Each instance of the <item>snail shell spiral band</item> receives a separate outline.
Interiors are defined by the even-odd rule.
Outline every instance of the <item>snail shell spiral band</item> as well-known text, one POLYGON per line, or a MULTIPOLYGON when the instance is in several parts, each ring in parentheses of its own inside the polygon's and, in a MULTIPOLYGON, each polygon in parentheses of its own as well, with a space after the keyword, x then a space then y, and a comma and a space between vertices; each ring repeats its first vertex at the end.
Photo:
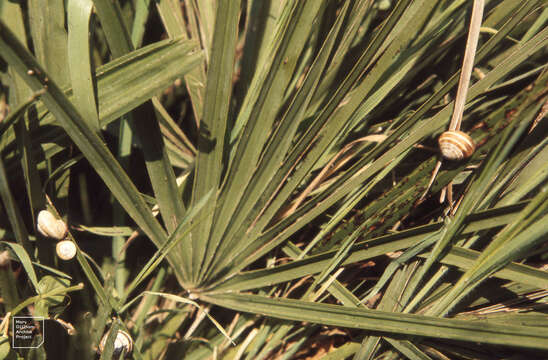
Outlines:
POLYGON ((475 150, 475 144, 472 138, 467 134, 461 131, 455 130, 451 130, 445 132, 441 134, 438 140, 439 145, 442 156, 447 159, 452 160, 461 160, 467 158, 472 155, 475 150))

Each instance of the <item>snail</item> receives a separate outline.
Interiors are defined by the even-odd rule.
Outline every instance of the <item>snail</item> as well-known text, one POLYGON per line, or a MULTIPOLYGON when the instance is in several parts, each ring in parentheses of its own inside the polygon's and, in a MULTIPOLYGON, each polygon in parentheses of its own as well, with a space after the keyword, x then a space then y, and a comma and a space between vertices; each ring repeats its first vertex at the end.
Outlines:
POLYGON ((464 132, 457 130, 450 130, 442 133, 439 138, 438 141, 441 153, 444 158, 451 160, 462 160, 469 157, 474 153, 475 149, 475 144, 473 140, 469 135, 464 132))
MULTIPOLYGON (((126 332, 122 330, 118 330, 114 343, 114 347, 113 356, 118 357, 124 350, 126 355, 131 353, 133 346, 133 341, 130 335, 126 332)), ((99 344, 99 349, 100 353, 102 353, 106 344, 107 339, 110 332, 110 329, 104 335, 99 344)))
POLYGON ((43 210, 39 212, 37 219, 37 228, 40 233, 46 237, 54 238, 60 240, 64 239, 68 231, 67 226, 63 220, 58 219, 50 212, 46 210, 43 210))
POLYGON ((63 240, 58 242, 56 246, 56 250, 57 256, 63 260, 67 261, 73 259, 76 254, 77 250, 75 244, 70 240, 63 240))

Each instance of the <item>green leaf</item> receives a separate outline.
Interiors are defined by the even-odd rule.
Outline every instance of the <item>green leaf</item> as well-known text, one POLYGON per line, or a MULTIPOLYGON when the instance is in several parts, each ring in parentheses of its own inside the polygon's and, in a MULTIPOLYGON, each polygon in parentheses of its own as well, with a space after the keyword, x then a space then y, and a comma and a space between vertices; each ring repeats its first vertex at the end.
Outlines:
MULTIPOLYGON (((20 246, 21 247, 12 247, 18 256, 24 256, 24 258, 30 260, 32 256, 32 247, 28 239, 28 232, 25 225, 19 208, 18 208, 8 182, 8 177, 1 156, 0 159, 0 196, 5 206, 8 218, 13 230, 16 239, 20 246)), ((11 246, 13 244, 7 243, 11 246)))
MULTIPOLYGON (((157 0, 157 8, 167 33, 171 38, 175 38, 179 36, 187 36, 185 25, 188 29, 189 37, 198 42, 201 38, 198 27, 202 23, 196 20, 195 15, 197 18, 195 3, 191 1, 182 2, 188 15, 188 23, 185 24, 180 10, 181 4, 175 0, 157 0)), ((205 67, 207 60, 206 58, 201 65, 194 68, 188 73, 184 77, 187 90, 191 99, 196 125, 198 125, 203 116, 203 112, 206 77, 205 67)), ((207 54, 210 50, 209 46, 205 46, 207 54)))
POLYGON ((0 360, 8 360, 15 359, 15 355, 13 351, 12 353, 10 342, 10 338, 7 336, 2 335, 1 337, 0 335, 0 360))
POLYGON ((104 29, 105 35, 114 59, 120 57, 128 53, 133 50, 133 44, 124 23, 121 11, 118 3, 111 2, 107 0, 94 0, 95 7, 102 26, 104 29))
MULTIPOLYGON (((45 275, 40 281, 38 285, 38 292, 41 294, 45 294, 51 292, 55 290, 63 292, 62 291, 70 286, 70 280, 66 278, 62 278, 45 275)), ((61 294, 42 299, 36 302, 35 307, 36 305, 35 314, 37 316, 41 316, 48 317, 50 312, 50 308, 60 305, 65 299, 65 295, 61 294)))
MULTIPOLYGON (((240 0, 223 0, 218 3, 212 49, 209 64, 203 114, 200 124, 192 199, 193 203, 201 199, 212 189, 219 189, 221 182, 222 164, 225 148, 224 141, 229 120, 229 110, 232 88, 232 75, 235 59, 235 53, 238 37, 238 24, 240 5, 240 0)), ((210 232, 217 196, 213 196, 208 204, 206 210, 208 218, 200 224, 192 234, 191 262, 192 266, 190 275, 194 284, 198 281, 209 242, 210 232)))
MULTIPOLYGON (((548 208, 548 188, 544 186, 537 195, 512 223, 507 225, 504 230, 500 232, 498 236, 481 254, 473 265, 459 280, 447 295, 434 306, 431 311, 435 314, 446 314, 482 281, 490 275, 532 248, 542 243, 548 234, 548 228, 546 224, 548 220, 548 215, 543 215, 548 208)), ((547 283, 537 285, 541 288, 546 287, 547 283)))
MULTIPOLYGON (((171 253, 173 249, 177 246, 181 249, 186 249, 191 242, 188 235, 193 227, 200 223, 202 219, 196 217, 206 205, 213 193, 213 189, 196 204, 187 213, 173 233, 170 234, 167 240, 158 250, 143 267, 138 274, 127 288, 122 300, 124 301, 139 284, 158 267, 162 260, 171 253)), ((180 263, 180 271, 186 276, 185 270, 188 269, 188 264, 180 263)), ((202 214, 202 218, 209 214, 202 214)))
POLYGON ((47 71, 51 78, 58 84, 63 87, 69 84, 69 73, 66 71, 68 67, 67 36, 65 28, 65 0, 31 0, 28 5, 30 22, 30 28, 32 36, 35 53, 38 60, 47 71))
MULTIPOLYGON (((336 41, 348 7, 344 7, 338 17, 325 42, 302 84, 269 140, 253 175, 242 196, 233 198, 225 194, 224 204, 227 208, 219 208, 218 217, 213 230, 211 242, 215 245, 221 241, 221 233, 225 243, 224 250, 231 243, 235 233, 240 230, 243 222, 250 223, 250 217, 256 216, 257 202, 262 192, 278 169, 292 143, 293 138, 305 114, 305 111, 311 100, 314 90, 320 79, 336 41)), ((294 51, 295 45, 291 42, 287 47, 288 52, 294 51)), ((230 190, 226 188, 222 191, 226 193, 230 190)), ((286 37, 291 34, 288 28, 286 37)), ((301 39, 296 36, 295 43, 301 39)), ((217 254, 222 254, 222 247, 217 254)), ((236 191, 235 195, 240 194, 236 191)))
POLYGON ((548 334, 539 331, 537 327, 509 325, 502 327, 498 324, 493 324, 487 321, 478 320, 474 322, 409 314, 396 313, 360 308, 352 308, 336 305, 316 303, 282 298, 270 298, 258 295, 236 294, 217 294, 213 295, 201 295, 202 300, 237 311, 254 313, 292 321, 302 321, 331 326, 337 326, 393 334, 410 339, 414 336, 421 336, 434 338, 449 339, 453 341, 464 341, 548 350, 548 334))
POLYGON ((91 19, 93 4, 92 0, 70 0, 68 3, 68 58, 71 82, 74 96, 73 102, 89 125, 99 134, 99 122, 97 109, 96 96, 93 79, 93 70, 91 62, 90 36, 91 30, 91 19))
POLYGON ((141 47, 145 31, 146 31, 146 25, 150 12, 150 8, 151 0, 140 0, 136 1, 135 8, 136 6, 134 21, 132 25, 131 35, 131 39, 133 44, 135 48, 141 47))
POLYGON ((222 326, 210 315, 208 311, 204 310, 199 304, 192 300, 171 294, 147 291, 138 296, 143 296, 148 294, 153 295, 160 296, 165 298, 176 302, 181 303, 192 305, 196 307, 205 312, 206 315, 220 332, 230 341, 235 345, 234 341, 222 326))
MULTIPOLYGON (((215 291, 244 290, 263 287, 267 284, 274 284, 295 279, 320 272, 324 270, 338 250, 335 248, 329 251, 286 264, 266 269, 243 272, 222 283, 212 286, 215 291)), ((386 235, 356 243, 351 249, 348 256, 342 264, 344 265, 366 260, 388 253, 411 247, 422 241, 426 238, 430 238, 431 243, 439 238, 432 236, 443 227, 443 221, 402 231, 395 234, 386 235)), ((495 228, 514 221, 515 217, 523 208, 525 204, 518 206, 503 207, 470 215, 462 234, 469 234, 484 229, 495 228)), ((495 275, 504 278, 536 284, 542 287, 542 281, 548 281, 548 276, 541 271, 523 265, 511 264, 508 268, 495 275)), ((457 247, 453 247, 447 255, 439 261, 466 269, 472 265, 472 260, 478 256, 478 252, 457 247)))
MULTIPOLYGON (((212 257, 213 253, 226 254, 229 249, 234 250, 234 242, 230 241, 234 236, 223 238, 224 232, 233 214, 244 210, 237 210, 238 203, 243 200, 249 202, 248 206, 255 206, 255 210, 259 211, 260 207, 256 205, 256 195, 246 200, 245 191, 250 181, 262 150, 268 140, 268 136, 278 113, 271 109, 277 109, 281 106, 285 92, 297 63, 298 59, 307 39, 305 31, 301 31, 300 26, 308 29, 319 14, 322 7, 321 2, 287 2, 277 28, 261 71, 257 73, 252 82, 237 118, 231 137, 231 141, 237 139, 235 151, 230 163, 220 196, 218 209, 215 215, 214 230, 211 240, 211 245, 208 250, 208 260, 205 264, 203 270, 208 270, 209 263, 213 261, 212 257)), ((214 261, 227 260, 224 255, 214 261)), ((210 276, 215 274, 216 270, 209 270, 210 276)), ((285 122, 286 126, 293 119, 289 118, 285 122)), ((241 241, 245 242, 242 237, 235 236, 241 241)), ((270 165, 278 166, 278 162, 274 162, 270 165)))
POLYGON ((0 243, 5 244, 11 248, 21 263, 27 274, 36 291, 39 291, 39 285, 38 281, 37 276, 32 265, 32 261, 28 254, 22 246, 18 244, 4 241, 0 241, 0 243))
POLYGON ((122 56, 97 69, 97 88, 99 108, 99 115, 102 126, 127 113, 170 85, 178 78, 182 76, 200 62, 202 58, 202 53, 195 51, 196 43, 179 39, 161 41, 122 56))

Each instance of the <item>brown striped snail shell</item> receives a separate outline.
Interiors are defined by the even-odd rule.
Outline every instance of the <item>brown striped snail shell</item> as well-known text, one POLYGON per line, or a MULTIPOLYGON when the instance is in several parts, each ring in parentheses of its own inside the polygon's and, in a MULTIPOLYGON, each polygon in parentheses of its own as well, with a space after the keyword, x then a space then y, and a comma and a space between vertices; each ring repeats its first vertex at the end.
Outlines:
POLYGON ((77 250, 75 244, 70 240, 63 240, 58 242, 56 246, 56 250, 57 256, 63 260, 67 261, 72 259, 75 257, 77 250))
POLYGON ((46 237, 49 237, 60 240, 64 239, 68 231, 67 226, 63 220, 58 219, 50 212, 46 210, 43 210, 39 212, 37 219, 37 228, 40 233, 46 237))
MULTIPOLYGON (((121 354, 124 349, 126 356, 130 354, 132 350, 133 346, 133 341, 130 335, 126 332, 122 330, 118 330, 114 343, 114 347, 113 356, 117 357, 121 354)), ((110 330, 104 334, 104 335, 99 344, 99 349, 100 353, 103 353, 110 330)))
POLYGON ((475 149, 475 144, 473 140, 469 135, 464 132, 457 130, 450 130, 442 133, 439 138, 438 141, 441 153, 444 158, 451 160, 461 160, 470 157, 474 153, 475 149))

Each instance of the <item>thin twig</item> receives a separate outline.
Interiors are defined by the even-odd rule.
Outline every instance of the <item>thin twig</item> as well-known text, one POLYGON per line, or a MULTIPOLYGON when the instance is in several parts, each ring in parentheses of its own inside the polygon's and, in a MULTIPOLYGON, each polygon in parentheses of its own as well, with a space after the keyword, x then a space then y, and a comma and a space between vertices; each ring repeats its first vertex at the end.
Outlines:
MULTIPOLYGON (((474 63, 475 55, 479 38, 480 30, 482 21, 484 5, 484 0, 474 0, 471 18, 463 63, 456 95, 452 116, 448 130, 460 130, 467 94, 474 63)), ((438 160, 427 188, 419 200, 422 201, 428 193, 441 166, 441 161, 438 160)), ((452 194, 451 183, 448 186, 448 192, 452 194)))
POLYGON ((474 2, 469 30, 461 73, 453 112, 449 128, 449 130, 459 130, 461 123, 469 85, 474 63, 474 60, 478 42, 482 20, 484 5, 484 0, 475 0, 474 2))

